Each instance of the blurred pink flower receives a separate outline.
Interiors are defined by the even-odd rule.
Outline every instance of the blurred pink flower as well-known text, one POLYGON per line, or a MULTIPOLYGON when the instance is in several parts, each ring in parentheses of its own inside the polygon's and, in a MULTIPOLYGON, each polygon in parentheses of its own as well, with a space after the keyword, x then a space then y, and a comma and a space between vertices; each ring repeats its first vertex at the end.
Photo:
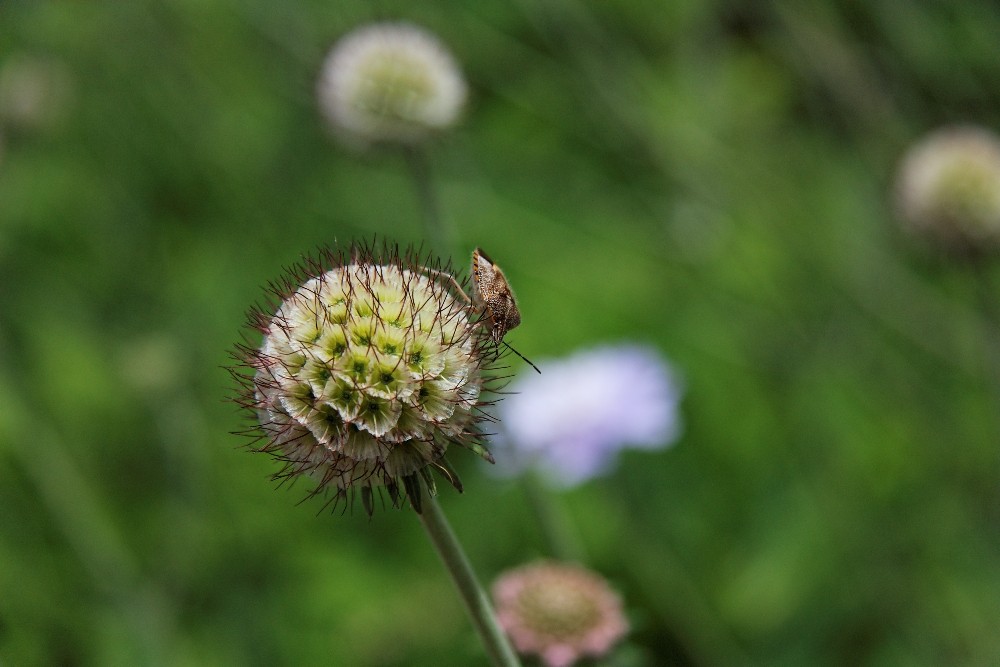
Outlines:
POLYGON ((683 389, 675 374, 660 354, 652 347, 633 344, 621 344, 581 351, 563 360, 540 361, 541 374, 527 373, 514 380, 509 388, 512 395, 497 407, 502 429, 496 440, 507 450, 497 457, 500 474, 519 474, 529 467, 538 470, 551 482, 566 487, 574 486, 604 473, 613 467, 618 451, 625 448, 656 449, 672 444, 680 434, 679 404, 683 389))
POLYGON ((583 657, 599 657, 607 653, 613 645, 628 632, 628 624, 623 612, 620 598, 599 575, 578 565, 542 561, 504 572, 494 583, 493 592, 499 621, 520 654, 537 654, 548 667, 567 667, 583 657))

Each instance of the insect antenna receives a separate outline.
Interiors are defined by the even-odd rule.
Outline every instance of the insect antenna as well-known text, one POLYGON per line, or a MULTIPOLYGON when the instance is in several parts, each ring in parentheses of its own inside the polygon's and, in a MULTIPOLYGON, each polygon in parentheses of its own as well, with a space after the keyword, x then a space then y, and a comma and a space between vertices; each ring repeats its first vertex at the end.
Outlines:
POLYGON ((504 346, 530 365, 535 371, 541 374, 540 369, 531 361, 519 352, 505 341, 502 342, 504 346))

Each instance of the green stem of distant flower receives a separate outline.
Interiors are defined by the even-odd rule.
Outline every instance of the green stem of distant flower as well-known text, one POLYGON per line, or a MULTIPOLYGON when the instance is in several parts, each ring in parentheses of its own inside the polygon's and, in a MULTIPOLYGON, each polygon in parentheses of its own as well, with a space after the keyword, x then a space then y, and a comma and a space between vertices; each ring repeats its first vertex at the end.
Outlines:
POLYGON ((541 531, 551 555, 557 559, 582 563, 586 560, 583 546, 560 499, 546 489, 537 475, 529 473, 522 476, 521 480, 527 502, 535 513, 541 531))
POLYGON ((418 516, 460 593, 477 631, 492 662, 495 667, 520 667, 520 663, 500 625, 486 594, 476 578, 468 559, 454 534, 435 497, 422 492, 422 511, 418 516))
POLYGON ((410 174, 415 188, 421 211, 422 223, 433 252, 446 257, 451 256, 454 251, 453 244, 453 234, 443 217, 433 185, 429 161, 425 152, 421 147, 410 147, 403 150, 410 174))
POLYGON ((1000 301, 997 300, 992 277, 987 267, 977 264, 972 269, 975 290, 983 323, 983 342, 984 356, 983 363, 986 383, 995 396, 1000 399, 1000 347, 1000 301))

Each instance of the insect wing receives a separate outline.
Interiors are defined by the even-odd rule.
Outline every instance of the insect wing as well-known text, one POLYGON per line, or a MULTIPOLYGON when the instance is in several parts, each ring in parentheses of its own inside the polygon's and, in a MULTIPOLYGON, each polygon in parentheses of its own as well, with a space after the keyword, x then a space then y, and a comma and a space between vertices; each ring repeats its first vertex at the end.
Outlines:
POLYGON ((486 303, 488 305, 491 297, 495 291, 494 285, 496 280, 496 268, 492 261, 477 247, 473 253, 473 261, 472 266, 475 285, 475 295, 479 301, 486 303))

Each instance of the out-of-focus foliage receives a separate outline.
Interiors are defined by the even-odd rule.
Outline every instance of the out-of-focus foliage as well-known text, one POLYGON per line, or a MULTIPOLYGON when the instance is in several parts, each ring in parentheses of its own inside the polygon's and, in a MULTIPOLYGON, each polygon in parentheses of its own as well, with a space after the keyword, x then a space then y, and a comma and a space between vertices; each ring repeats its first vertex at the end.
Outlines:
MULTIPOLYGON (((524 323, 507 337, 528 357, 562 356, 583 345, 625 339, 649 342, 667 354, 685 377, 684 437, 669 451, 626 453, 614 474, 561 497, 576 523, 591 562, 623 592, 635 630, 619 664, 996 664, 1000 651, 1000 286, 995 266, 948 264, 894 231, 889 195, 894 167, 908 144, 928 130, 961 120, 1000 129, 1000 10, 994 2, 576 2, 265 2, 261 0, 92 2, 8 0, 0 5, 0 67, 15 60, 46 63, 51 107, 33 123, 7 118, 0 131, 0 661, 7 665, 212 664, 481 665, 483 654, 444 571, 410 512, 319 514, 319 504, 294 505, 306 488, 274 491, 265 479, 275 466, 242 450, 225 366, 247 308, 281 269, 318 245, 378 234, 406 243, 423 240, 419 202, 399 156, 350 154, 331 141, 314 107, 314 81, 325 52, 338 36, 367 21, 389 18, 421 23, 451 47, 471 84, 470 104, 462 127, 435 146, 428 160, 443 212, 457 230, 461 266, 477 244, 502 264, 518 295, 524 323)), ((456 457, 467 492, 442 491, 442 502, 482 578, 547 553, 519 486, 483 475, 470 457, 456 457)))

